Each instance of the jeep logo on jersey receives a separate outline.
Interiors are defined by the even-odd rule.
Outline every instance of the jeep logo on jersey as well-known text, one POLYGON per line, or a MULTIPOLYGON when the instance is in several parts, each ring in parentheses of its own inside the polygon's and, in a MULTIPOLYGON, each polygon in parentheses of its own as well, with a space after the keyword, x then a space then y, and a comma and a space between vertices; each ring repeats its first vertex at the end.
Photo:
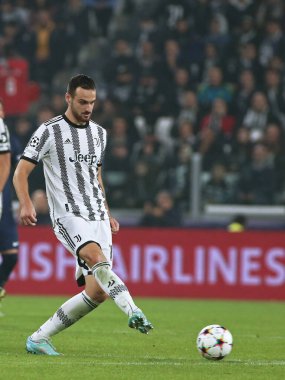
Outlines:
POLYGON ((96 161, 97 157, 95 154, 85 154, 85 155, 75 150, 74 153, 75 153, 74 157, 69 157, 69 161, 73 163, 80 162, 85 162, 89 165, 93 165, 96 161))

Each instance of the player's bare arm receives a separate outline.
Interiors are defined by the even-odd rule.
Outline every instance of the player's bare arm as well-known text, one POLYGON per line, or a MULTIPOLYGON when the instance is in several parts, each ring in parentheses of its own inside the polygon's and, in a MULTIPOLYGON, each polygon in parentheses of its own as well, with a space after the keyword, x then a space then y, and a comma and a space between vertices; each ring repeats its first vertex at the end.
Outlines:
POLYGON ((21 159, 15 171, 13 179, 13 183, 19 200, 20 210, 20 221, 23 225, 30 226, 35 226, 37 221, 36 216, 36 212, 30 197, 29 194, 28 178, 35 166, 35 164, 28 161, 21 159))
MULTIPOLYGON (((119 229, 119 222, 111 215, 110 210, 108 206, 107 201, 106 202, 106 208, 107 208, 110 219, 110 224, 112 233, 114 234, 118 233, 119 229)), ((102 175, 102 167, 99 167, 98 170, 98 181, 102 190, 102 191, 104 195, 106 200, 106 198, 105 189, 103 184, 102 175)))
POLYGON ((11 156, 10 152, 7 152, 0 154, 0 169, 1 167, 0 174, 0 193, 2 192, 7 180, 9 176, 11 165, 11 156))

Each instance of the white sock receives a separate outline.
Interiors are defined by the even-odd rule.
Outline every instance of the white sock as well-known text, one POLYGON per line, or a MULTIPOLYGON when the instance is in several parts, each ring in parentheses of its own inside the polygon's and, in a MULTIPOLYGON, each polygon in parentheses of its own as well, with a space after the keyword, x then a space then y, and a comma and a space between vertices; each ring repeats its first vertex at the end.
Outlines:
POLYGON ((108 262, 100 262, 91 268, 93 274, 95 278, 101 287, 114 301, 119 308, 125 313, 129 316, 133 314, 134 311, 140 310, 135 304, 126 286, 118 276, 112 271, 108 262))
POLYGON ((37 341, 41 339, 48 339, 56 334, 72 325, 76 322, 81 318, 99 306, 99 303, 94 302, 86 293, 87 292, 83 291, 68 300, 57 310, 53 316, 49 319, 35 332, 31 336, 32 340, 37 341))

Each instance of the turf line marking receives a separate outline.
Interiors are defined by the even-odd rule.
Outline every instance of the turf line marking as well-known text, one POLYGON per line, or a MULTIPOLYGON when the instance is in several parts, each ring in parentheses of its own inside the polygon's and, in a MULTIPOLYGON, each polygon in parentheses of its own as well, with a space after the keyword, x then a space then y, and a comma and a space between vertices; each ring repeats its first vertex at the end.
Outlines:
MULTIPOLYGON (((127 362, 123 361, 111 362, 107 361, 89 361, 91 360, 86 361, 82 360, 77 362, 72 361, 72 364, 85 365, 114 366, 178 366, 207 366, 211 365, 248 366, 285 366, 285 360, 275 361, 251 361, 233 360, 229 360, 221 362, 209 361, 203 359, 200 361, 195 361, 191 360, 182 362, 160 361, 145 362, 135 361, 131 361, 127 362)), ((30 366, 31 363, 35 366, 44 364, 59 365, 61 366, 70 365, 70 361, 66 361, 55 357, 54 360, 50 360, 41 362, 25 361, 17 364, 30 366)))

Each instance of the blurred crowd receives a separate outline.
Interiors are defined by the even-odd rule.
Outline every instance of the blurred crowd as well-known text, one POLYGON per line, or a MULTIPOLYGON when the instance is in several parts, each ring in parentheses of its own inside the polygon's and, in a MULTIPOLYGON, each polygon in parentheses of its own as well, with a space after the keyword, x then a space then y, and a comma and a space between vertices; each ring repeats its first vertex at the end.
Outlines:
MULTIPOLYGON (((177 213, 170 218, 180 224, 181 215, 176 211, 189 209, 189 195, 192 157, 196 151, 202 155, 202 203, 272 205, 285 203, 285 73, 284 69, 285 49, 285 5, 283 0, 64 0, 2 0, 0 8, 0 65, 5 65, 9 59, 20 58, 26 60, 29 66, 29 79, 38 84, 40 91, 36 101, 31 102, 28 112, 9 116, 7 121, 11 130, 24 146, 37 126, 44 121, 65 111, 64 95, 67 81, 71 75, 81 72, 93 77, 98 88, 93 120, 108 130, 108 148, 104 164, 105 180, 110 206, 117 208, 145 208, 144 225, 154 225, 165 214, 164 205, 170 202, 177 213)), ((32 190, 44 189, 42 175, 38 174, 32 180, 32 190)))

